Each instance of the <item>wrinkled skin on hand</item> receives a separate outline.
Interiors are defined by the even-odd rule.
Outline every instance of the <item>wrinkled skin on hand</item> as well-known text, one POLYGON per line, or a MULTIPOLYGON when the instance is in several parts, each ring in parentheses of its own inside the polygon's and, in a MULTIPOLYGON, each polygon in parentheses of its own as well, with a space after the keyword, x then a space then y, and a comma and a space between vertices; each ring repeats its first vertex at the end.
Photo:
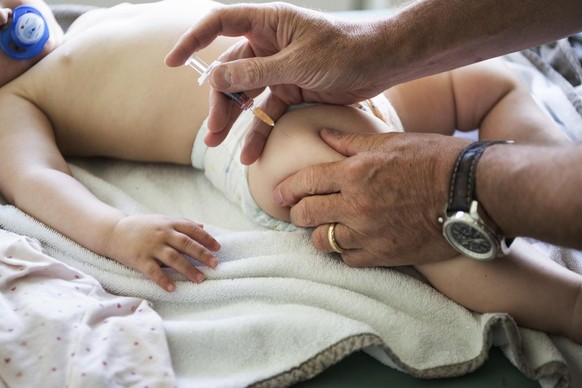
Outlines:
MULTIPOLYGON (((210 98, 209 133, 205 140, 208 145, 215 146, 223 141, 233 123, 241 112, 219 91, 244 91, 253 98, 270 85, 270 93, 263 105, 263 109, 276 121, 290 105, 306 102, 323 102, 335 104, 350 104, 375 96, 387 88, 387 82, 381 75, 379 27, 369 23, 357 23, 333 18, 332 16, 282 3, 273 3, 264 5, 241 4, 217 8, 183 35, 166 59, 166 63, 171 66, 181 66, 193 51, 197 51, 211 43, 218 35, 233 36, 243 36, 247 38, 225 52, 219 59, 224 63, 215 69, 209 79, 213 89, 210 98)), ((241 158, 242 163, 250 164, 258 158, 272 128, 256 120, 247 135, 241 158)))
POLYGON ((406 133, 372 134, 344 134, 322 131, 322 138, 333 148, 348 157, 342 161, 309 167, 283 181, 274 191, 274 198, 280 205, 291 205, 291 219, 295 225, 303 227, 315 227, 312 237, 315 246, 319 251, 332 252, 327 235, 328 224, 338 222, 335 230, 336 240, 343 249, 342 258, 348 265, 357 267, 372 266, 391 266, 428 263, 447 259, 456 255, 456 251, 448 244, 442 235, 441 226, 436 220, 442 215, 448 196, 448 185, 455 158, 468 141, 443 135, 406 133))

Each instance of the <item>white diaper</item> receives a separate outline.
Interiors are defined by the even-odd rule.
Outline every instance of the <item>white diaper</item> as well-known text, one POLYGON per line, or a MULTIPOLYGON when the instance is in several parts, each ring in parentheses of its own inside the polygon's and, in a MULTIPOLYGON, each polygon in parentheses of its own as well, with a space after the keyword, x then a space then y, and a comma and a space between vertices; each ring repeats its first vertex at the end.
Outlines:
MULTIPOLYGON (((225 195, 227 199, 240 206, 244 214, 252 220, 263 226, 274 230, 287 231, 299 230, 290 223, 273 218, 260 209, 252 197, 248 184, 247 173, 247 167, 240 162, 240 156, 245 136, 254 116, 247 112, 243 112, 235 122, 225 140, 218 147, 207 147, 203 139, 208 132, 207 119, 203 123, 195 140, 191 157, 192 164, 195 168, 204 170, 206 176, 215 187, 225 195)), ((358 107, 380 118, 396 131, 402 131, 402 125, 394 109, 383 94, 358 105, 358 107)))
POLYGON ((240 156, 246 132, 255 116, 247 112, 243 112, 235 122, 225 140, 218 147, 207 147, 203 140, 208 131, 207 120, 204 121, 197 135, 194 145, 191 160, 195 168, 204 170, 206 176, 215 187, 225 195, 227 199, 240 206, 244 214, 255 222, 270 229, 282 231, 294 231, 299 229, 290 223, 273 218, 260 209, 252 197, 248 184, 247 173, 248 167, 240 163, 240 156))

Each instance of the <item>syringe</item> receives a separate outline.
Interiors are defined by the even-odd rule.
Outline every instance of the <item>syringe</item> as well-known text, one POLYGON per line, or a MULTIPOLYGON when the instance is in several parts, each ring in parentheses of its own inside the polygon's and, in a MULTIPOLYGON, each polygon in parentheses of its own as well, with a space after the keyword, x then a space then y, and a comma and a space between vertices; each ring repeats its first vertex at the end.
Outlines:
MULTIPOLYGON (((274 127, 276 123, 265 112, 258 107, 253 106, 255 101, 242 92, 233 93, 225 92, 221 92, 233 101, 243 110, 247 110, 251 111, 253 115, 269 126, 274 127)), ((200 75, 198 79, 199 85, 202 85, 216 66, 220 64, 220 61, 215 61, 208 65, 195 54, 192 54, 185 64, 185 65, 190 67, 197 71, 200 75)))

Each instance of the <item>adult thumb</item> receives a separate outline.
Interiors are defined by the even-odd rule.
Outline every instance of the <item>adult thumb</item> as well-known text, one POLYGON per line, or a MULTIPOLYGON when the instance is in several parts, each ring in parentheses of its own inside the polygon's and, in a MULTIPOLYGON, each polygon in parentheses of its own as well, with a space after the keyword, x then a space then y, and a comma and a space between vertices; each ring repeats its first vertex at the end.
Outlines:
POLYGON ((234 92, 258 89, 273 85, 289 83, 288 78, 280 65, 277 55, 267 57, 258 57, 242 59, 237 60, 220 64, 213 70, 210 78, 211 86, 218 90, 226 92, 234 92))
POLYGON ((350 133, 342 132, 332 129, 325 128, 320 131, 321 138, 332 148, 338 152, 348 157, 361 152, 372 151, 386 148, 387 144, 395 133, 384 133, 380 134, 376 133, 350 133))

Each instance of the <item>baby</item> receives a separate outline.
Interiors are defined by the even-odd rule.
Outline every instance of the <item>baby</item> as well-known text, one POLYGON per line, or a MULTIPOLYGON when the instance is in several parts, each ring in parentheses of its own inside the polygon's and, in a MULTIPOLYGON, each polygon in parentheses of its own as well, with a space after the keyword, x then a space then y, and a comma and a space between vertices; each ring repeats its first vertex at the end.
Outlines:
MULTIPOLYGON (((102 202, 71 176, 65 157, 108 157, 128 160, 188 164, 204 169, 210 180, 258 222, 275 229, 289 228, 289 209, 276 206, 270 192, 284 178, 308 165, 344 158, 321 141, 317 133, 322 126, 344 131, 383 132, 402 129, 446 134, 479 128, 480 139, 512 139, 518 142, 558 143, 568 141, 534 103, 523 85, 498 62, 485 62, 394 87, 375 99, 357 107, 314 105, 292 110, 279 119, 260 160, 247 168, 240 164, 238 152, 250 115, 243 114, 223 145, 212 149, 204 146, 205 118, 208 112, 208 88, 196 86, 197 74, 187 67, 174 69, 164 66, 164 58, 182 33, 217 4, 209 1, 169 0, 157 3, 129 5, 91 11, 80 17, 62 38, 61 43, 35 64, 1 57, 3 86, 0 90, 0 194, 11 203, 90 250, 142 272, 164 289, 171 292, 176 288, 160 265, 168 266, 195 282, 203 281, 205 275, 190 262, 189 257, 209 267, 216 267, 219 243, 196 222, 151 214, 129 215, 102 202), (500 128, 516 128, 511 132, 500 128)), ((509 255, 491 262, 479 262, 461 257, 433 264, 416 267, 436 289, 469 309, 480 312, 508 312, 523 326, 566 336, 582 344, 582 277, 542 257, 541 253, 523 243, 515 243, 509 255)), ((198 55, 209 63, 236 40, 221 38, 198 55)), ((61 36, 47 8, 38 4, 56 38, 61 36)))

